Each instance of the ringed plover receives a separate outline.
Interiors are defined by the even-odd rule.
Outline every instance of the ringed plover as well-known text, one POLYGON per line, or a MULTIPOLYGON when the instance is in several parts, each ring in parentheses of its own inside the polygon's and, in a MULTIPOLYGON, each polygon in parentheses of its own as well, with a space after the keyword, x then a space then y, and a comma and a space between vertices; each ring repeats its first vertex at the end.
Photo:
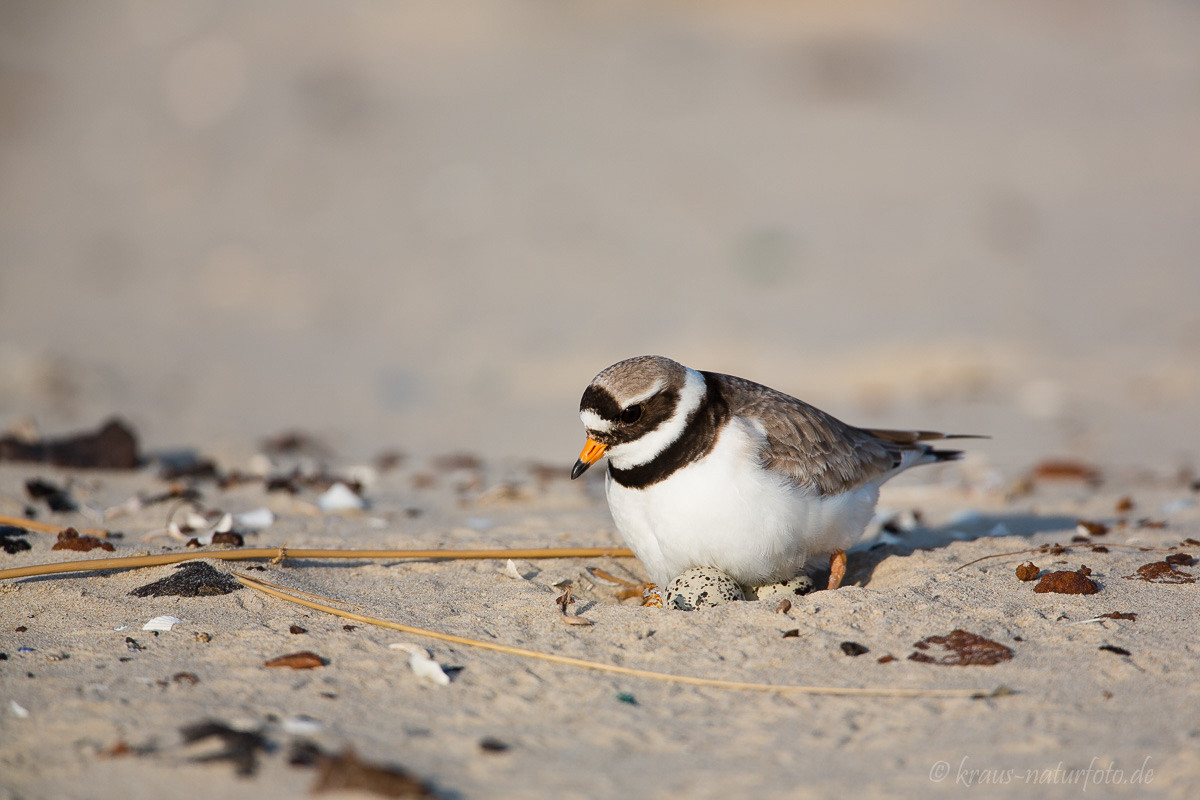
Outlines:
POLYGON ((606 493, 615 524, 654 582, 661 586, 694 567, 715 567, 745 586, 756 587, 794 578, 813 556, 830 557, 829 589, 837 589, 845 575, 847 549, 857 541, 872 518, 882 483, 913 466, 960 459, 962 451, 935 449, 925 441, 973 437, 918 430, 905 431, 857 428, 777 390, 735 376, 694 370, 662 356, 641 356, 616 363, 598 374, 583 393, 579 412, 589 438, 570 475, 576 479, 604 455, 608 457, 606 493))

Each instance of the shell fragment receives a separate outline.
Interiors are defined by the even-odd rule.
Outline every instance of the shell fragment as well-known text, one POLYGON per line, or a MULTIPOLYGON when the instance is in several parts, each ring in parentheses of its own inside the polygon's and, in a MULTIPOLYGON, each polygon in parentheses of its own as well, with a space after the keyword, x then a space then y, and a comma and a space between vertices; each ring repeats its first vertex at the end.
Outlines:
POLYGON ((171 631, 174 625, 182 623, 184 621, 174 616, 165 615, 153 618, 144 624, 142 630, 151 631, 167 632, 171 631))
POLYGON ((439 664, 431 658, 426 650, 417 645, 409 643, 395 643, 389 645, 389 649, 401 650, 409 653, 409 665, 415 675, 421 679, 440 686, 449 685, 450 679, 439 664))

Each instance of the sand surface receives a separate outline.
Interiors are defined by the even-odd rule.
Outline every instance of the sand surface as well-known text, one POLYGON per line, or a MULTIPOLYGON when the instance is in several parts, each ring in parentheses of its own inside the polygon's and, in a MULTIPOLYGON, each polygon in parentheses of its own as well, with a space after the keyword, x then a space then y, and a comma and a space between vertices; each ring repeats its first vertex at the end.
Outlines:
MULTIPOLYGON (((1125 579, 1170 554, 1110 545, 1171 548, 1200 535, 1195 472, 1200 459, 1200 268, 1200 10, 1193 3, 533 3, 399 4, 67 2, 0 3, 0 430, 37 437, 94 428, 113 414, 129 420, 147 460, 139 470, 94 472, 0 462, 0 513, 121 532, 114 555, 183 550, 183 542, 150 536, 187 511, 166 501, 104 517, 133 497, 165 493, 160 461, 188 452, 214 458, 221 471, 317 469, 364 480, 364 514, 319 512, 316 491, 196 482, 198 510, 238 513, 269 507, 277 518, 245 546, 413 548, 619 546, 596 475, 564 480, 584 440, 575 410, 583 387, 605 365, 644 352, 759 380, 861 425, 986 433, 962 463, 910 473, 887 486, 880 506, 901 514, 898 535, 871 529, 841 590, 798 597, 785 615, 766 600, 683 614, 622 603, 585 568, 640 578, 636 561, 600 559, 504 562, 283 562, 248 574, 362 606, 369 616, 612 664, 737 681, 853 687, 1013 689, 993 699, 808 696, 693 687, 588 671, 432 641, 423 643, 453 678, 445 687, 421 682, 392 644, 416 637, 343 620, 245 590, 213 597, 138 598, 129 591, 174 573, 171 567, 3 581, 0 597, 0 797, 296 797, 315 785, 318 768, 288 764, 297 742, 407 770, 446 797, 762 796, 1047 795, 1188 797, 1198 783, 1197 584, 1125 579), (910 660, 919 640, 971 632, 1013 652, 992 666, 946 666, 910 660), (240 778, 212 741, 185 744, 182 729, 210 720, 263 737, 254 775, 240 778), (1091 569, 1096 595, 1038 594, 1014 572, 1027 559, 1042 571, 1091 569), (299 429, 325 444, 304 456, 261 458, 265 438, 299 429), (39 477, 67 486, 82 510, 51 513, 23 484, 39 477), (1062 553, 976 558, 1073 540, 1080 517, 1112 529, 1062 553), (1030 478, 1051 457, 1098 469, 1093 482, 1030 478), (570 578, 588 627, 565 625, 554 601, 570 578), (306 649, 326 662, 313 670, 266 669, 264 661, 306 649), (408 456, 392 470, 357 470, 390 450, 408 456), (141 625, 159 614, 184 620, 156 637, 141 625)), ((38 532, 0 568, 79 558, 38 532)))
MULTIPOLYGON (((678 685, 545 663, 358 624, 246 590, 210 597, 133 597, 131 590, 172 574, 174 566, 6 581, 0 611, 4 783, 10 796, 294 797, 315 782, 314 769, 288 765, 297 742, 312 742, 331 755, 351 748, 363 762, 404 767, 448 797, 605 797, 649 795, 816 797, 847 789, 866 797, 966 789, 965 782, 1005 780, 1008 792, 1071 796, 1085 785, 1093 796, 1188 796, 1200 774, 1191 709, 1200 699, 1196 676, 1198 583, 1143 582, 1136 570, 1168 555, 1116 545, 1169 548, 1200 537, 1200 511, 1189 488, 1164 480, 1100 485, 1040 484, 1016 499, 947 476, 948 480, 886 491, 885 508, 921 514, 921 524, 870 540, 850 556, 849 586, 795 598, 785 614, 769 599, 685 613, 625 603, 585 571, 597 566, 619 576, 642 577, 635 560, 603 558, 515 562, 516 576, 500 561, 211 562, 270 582, 357 605, 369 616, 534 650, 667 673, 740 681, 837 687, 1011 689, 1015 694, 990 699, 824 697, 678 685), (268 745, 252 777, 236 777, 233 764, 195 762, 218 747, 184 743, 181 729, 207 720, 261 733, 268 745), (963 629, 1011 650, 1011 658, 988 666, 913 662, 921 640, 963 629), (1044 573, 1089 567, 1100 591, 1092 595, 1039 594, 1013 570, 1030 560, 1044 573), (452 674, 445 687, 422 682, 390 643, 419 642, 452 674), (1077 518, 1108 522, 1112 529, 1059 553, 1009 555, 956 569, 974 559, 1074 539, 1077 518), (556 601, 561 580, 572 580, 579 601, 570 611, 594 623, 590 628, 565 624, 556 601), (300 651, 313 651, 326 663, 311 670, 266 668, 264 661, 300 651), (162 614, 183 620, 168 633, 142 631, 143 623, 162 614), (868 652, 850 657, 842 643, 856 642, 868 652), (1120 515, 1113 509, 1127 495, 1136 505, 1120 515), (503 743, 503 753, 483 749, 485 740, 503 743), (1096 618, 1116 611, 1136 619, 1096 618)), ((225 491, 201 483, 203 508, 236 513, 268 506, 279 516, 270 528, 246 535, 247 545, 304 548, 439 548, 617 546, 598 483, 539 479, 523 468, 442 471, 413 464, 384 474, 364 492, 372 504, 363 515, 315 513, 313 492, 269 492, 253 484, 225 491)), ((83 474, 4 466, 0 491, 12 499, 30 473, 72 482, 77 500, 97 510, 165 490, 153 472, 83 474)), ((112 555, 183 550, 167 537, 142 538, 163 527, 171 504, 157 504, 106 523, 124 534, 112 555)), ((32 533, 30 550, 2 557, 5 567, 85 557, 50 549, 54 536, 32 533)), ((58 522, 87 523, 79 513, 53 515, 58 522)), ((1200 573, 1199 567, 1178 566, 1180 580, 1200 573)), ((1194 543, 1173 551, 1200 554, 1194 543)))

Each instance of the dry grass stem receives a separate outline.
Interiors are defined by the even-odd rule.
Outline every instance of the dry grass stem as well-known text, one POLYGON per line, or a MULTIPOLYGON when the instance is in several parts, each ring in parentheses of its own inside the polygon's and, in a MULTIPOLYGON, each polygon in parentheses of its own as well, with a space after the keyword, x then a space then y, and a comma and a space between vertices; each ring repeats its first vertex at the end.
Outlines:
POLYGON ((590 661, 556 654, 533 651, 493 642, 483 641, 425 629, 345 611, 294 596, 265 585, 253 578, 235 573, 234 577, 250 588, 289 602, 363 623, 450 643, 490 650, 516 656, 581 668, 635 677, 689 685, 728 689, 796 694, 914 698, 989 698, 1005 696, 1014 692, 1003 686, 992 690, 952 689, 905 689, 809 686, 744 682, 676 675, 590 661))
POLYGON ((138 568, 178 563, 194 560, 211 559, 231 561, 266 559, 278 564, 277 559, 329 559, 444 560, 523 559, 623 557, 633 557, 632 551, 624 548, 566 548, 467 550, 354 550, 340 549, 285 549, 281 547, 267 547, 232 550, 183 552, 140 556, 79 560, 0 570, 0 580, 72 572, 138 568))

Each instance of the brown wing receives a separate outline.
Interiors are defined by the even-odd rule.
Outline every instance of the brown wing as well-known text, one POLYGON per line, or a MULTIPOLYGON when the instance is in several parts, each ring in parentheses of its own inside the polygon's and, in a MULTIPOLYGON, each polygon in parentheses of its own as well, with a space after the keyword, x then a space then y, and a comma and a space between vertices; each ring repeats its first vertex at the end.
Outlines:
POLYGON ((823 494, 836 494, 856 488, 899 467, 905 451, 924 448, 910 443, 920 441, 920 437, 903 438, 909 434, 926 434, 930 432, 867 431, 848 425, 804 402, 765 386, 732 376, 706 373, 706 379, 717 379, 732 413, 757 420, 765 429, 767 442, 760 454, 764 467, 783 473, 800 485, 815 487, 823 494))
POLYGON ((952 439, 982 439, 991 438, 985 435, 951 434, 933 431, 910 430, 874 429, 862 429, 867 433, 879 438, 899 444, 913 444, 928 441, 952 439))

